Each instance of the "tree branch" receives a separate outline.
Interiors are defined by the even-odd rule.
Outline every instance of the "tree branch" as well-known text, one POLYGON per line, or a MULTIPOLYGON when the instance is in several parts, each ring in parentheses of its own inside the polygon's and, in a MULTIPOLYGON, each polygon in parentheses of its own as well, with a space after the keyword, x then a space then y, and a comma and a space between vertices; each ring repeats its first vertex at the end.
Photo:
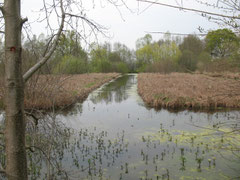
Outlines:
POLYGON ((0 6, 0 10, 2 13, 3 14, 4 14, 4 10, 3 6, 0 6))
POLYGON ((200 13, 205 14, 216 16, 223 17, 223 18, 236 19, 240 19, 240 17, 236 16, 230 16, 216 13, 205 11, 194 9, 190 8, 186 8, 178 6, 174 6, 174 5, 167 4, 156 2, 145 0, 138 0, 136 1, 148 3, 155 4, 159 5, 173 8, 181 10, 185 10, 189 11, 196 12, 200 13))
POLYGON ((62 0, 61 2, 61 6, 62 18, 60 26, 56 36, 56 38, 53 44, 48 53, 46 53, 46 55, 42 57, 38 63, 37 63, 26 72, 23 76, 24 82, 26 83, 29 78, 43 65, 46 63, 51 56, 55 50, 58 43, 59 39, 64 27, 65 15, 65 13, 63 7, 62 0))
POLYGON ((27 16, 25 19, 24 17, 21 21, 21 25, 22 25, 29 20, 28 19, 27 16))

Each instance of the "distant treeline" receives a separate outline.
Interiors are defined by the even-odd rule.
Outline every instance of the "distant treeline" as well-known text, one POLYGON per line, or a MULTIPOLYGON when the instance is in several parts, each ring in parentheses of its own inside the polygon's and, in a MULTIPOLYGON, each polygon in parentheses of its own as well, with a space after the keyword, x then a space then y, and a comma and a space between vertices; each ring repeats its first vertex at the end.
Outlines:
MULTIPOLYGON (((83 49, 81 45, 81 38, 78 33, 71 31, 65 32, 61 37, 57 48, 47 65, 41 68, 40 73, 45 74, 76 74, 96 72, 117 72, 121 73, 136 72, 159 72, 163 73, 176 72, 211 71, 209 72, 220 71, 239 71, 240 65, 240 50, 239 37, 229 29, 218 29, 220 30, 210 31, 205 38, 201 39, 196 35, 188 35, 183 38, 178 36, 171 37, 171 33, 166 33, 163 38, 157 41, 153 41, 151 35, 147 34, 136 41, 136 51, 129 49, 126 45, 119 43, 109 44, 111 43, 97 44, 93 43, 89 45, 88 50, 83 49)), ((25 40, 22 48, 23 72, 30 68, 44 53, 48 45, 48 39, 49 38, 42 34, 38 37, 34 36, 31 40, 25 40)), ((1 41, 0 56, 0 62, 1 75, 4 71, 4 64, 3 60, 4 46, 1 41)))
POLYGON ((136 45, 137 48, 136 53, 136 70, 139 72, 161 72, 165 73, 172 72, 186 72, 199 71, 201 72, 206 71, 210 72, 223 71, 239 71, 240 65, 240 50, 239 37, 230 30, 228 29, 221 29, 214 31, 210 31, 204 39, 200 39, 197 35, 189 35, 183 38, 179 37, 172 38, 170 33, 166 33, 163 39, 156 42, 152 41, 152 37, 148 34, 141 38, 137 40, 136 45))

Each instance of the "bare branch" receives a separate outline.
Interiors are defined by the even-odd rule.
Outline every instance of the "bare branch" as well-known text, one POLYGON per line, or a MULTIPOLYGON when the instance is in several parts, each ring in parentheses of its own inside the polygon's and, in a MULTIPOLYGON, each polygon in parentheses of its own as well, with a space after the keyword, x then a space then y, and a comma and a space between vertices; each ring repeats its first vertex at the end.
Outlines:
POLYGON ((210 15, 215 16, 226 18, 233 19, 240 19, 240 17, 236 16, 230 16, 222 14, 215 13, 206 11, 199 10, 190 8, 186 8, 178 6, 174 6, 174 5, 167 4, 156 2, 145 0, 138 0, 136 1, 148 3, 155 4, 159 5, 173 8, 181 10, 185 10, 195 12, 202 13, 203 15, 206 14, 210 15))
POLYGON ((58 43, 60 37, 64 27, 65 13, 63 7, 62 0, 61 1, 61 7, 62 17, 61 24, 58 31, 54 42, 48 53, 40 59, 41 60, 37 63, 31 68, 23 75, 24 82, 28 82, 27 81, 41 66, 45 64, 54 52, 58 43))
MULTIPOLYGON (((192 35, 201 36, 205 36, 208 34, 200 33, 202 34, 192 33, 170 33, 168 34, 179 36, 185 36, 192 35)), ((150 31, 146 31, 146 33, 155 34, 166 34, 166 32, 154 31, 156 32, 150 31)))
POLYGON ((3 14, 4 14, 4 10, 3 6, 0 6, 0 10, 2 13, 3 14))
POLYGON ((29 20, 28 19, 27 16, 25 19, 24 17, 21 21, 21 25, 22 25, 29 20))

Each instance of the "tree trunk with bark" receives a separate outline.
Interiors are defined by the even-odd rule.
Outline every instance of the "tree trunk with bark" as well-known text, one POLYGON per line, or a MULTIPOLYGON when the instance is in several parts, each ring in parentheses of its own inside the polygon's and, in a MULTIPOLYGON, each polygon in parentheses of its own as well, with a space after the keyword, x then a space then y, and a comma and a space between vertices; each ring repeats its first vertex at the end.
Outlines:
POLYGON ((22 74, 21 45, 21 34, 22 24, 25 22, 21 18, 20 10, 21 2, 20 0, 5 0, 4 5, 2 9, 4 17, 5 23, 5 109, 6 113, 5 132, 6 158, 6 175, 9 180, 27 180, 27 163, 25 145, 25 129, 24 106, 24 83, 22 74))

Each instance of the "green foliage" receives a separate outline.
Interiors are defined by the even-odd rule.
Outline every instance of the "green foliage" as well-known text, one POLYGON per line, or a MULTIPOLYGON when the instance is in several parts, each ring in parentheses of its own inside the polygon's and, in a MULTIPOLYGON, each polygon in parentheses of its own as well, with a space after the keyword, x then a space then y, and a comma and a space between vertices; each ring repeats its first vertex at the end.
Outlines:
POLYGON ((202 52, 197 58, 197 69, 201 72, 205 71, 207 70, 207 66, 210 64, 212 59, 209 53, 207 52, 202 52))
POLYGON ((57 49, 57 55, 63 56, 66 55, 71 55, 77 57, 84 56, 85 58, 86 54, 83 50, 80 43, 80 38, 77 32, 73 31, 67 31, 61 35, 57 49))
POLYGON ((146 34, 144 37, 140 38, 136 41, 136 49, 139 49, 147 45, 150 45, 152 41, 152 36, 150 34, 146 34))
POLYGON ((128 73, 129 71, 129 69, 126 63, 122 62, 120 62, 116 64, 116 72, 123 73, 128 73))
POLYGON ((177 64, 178 60, 181 55, 181 52, 175 42, 170 40, 170 38, 169 34, 167 34, 165 39, 167 39, 165 41, 161 41, 161 43, 153 42, 149 41, 151 40, 146 40, 148 36, 147 35, 144 37, 139 39, 136 43, 136 47, 140 47, 136 50, 136 58, 137 62, 136 63, 136 67, 138 72, 150 71, 154 71, 160 70, 157 72, 167 72, 171 70, 176 69, 175 64, 177 64), (165 66, 166 70, 162 70, 165 66), (154 65, 158 65, 155 68, 154 65))
POLYGON ((175 42, 167 41, 160 46, 160 51, 159 60, 170 60, 174 62, 177 62, 180 56, 181 56, 181 52, 175 42))
POLYGON ((197 62, 196 57, 193 53, 194 52, 192 52, 188 50, 184 50, 181 57, 180 56, 179 62, 178 62, 181 67, 185 70, 191 71, 195 71, 196 69, 197 62))
POLYGON ((107 43, 103 44, 105 45, 93 46, 93 47, 90 53, 91 59, 91 72, 114 72, 125 73, 129 72, 128 61, 132 61, 127 58, 131 58, 131 54, 128 54, 128 52, 130 52, 127 48, 118 43, 117 48, 115 48, 115 51, 112 51, 111 45, 107 43), (128 55, 128 56, 126 55, 127 53, 128 55))
POLYGON ((179 49, 183 52, 184 50, 188 50, 192 52, 196 55, 198 55, 203 51, 204 47, 203 43, 197 36, 193 35, 188 35, 188 36, 184 38, 183 42, 180 44, 179 49))
POLYGON ((209 32, 206 37, 206 44, 207 50, 209 50, 214 57, 219 57, 223 58, 224 57, 228 57, 235 51, 239 48, 239 40, 238 38, 231 30, 227 29, 217 29, 219 30, 209 32))
POLYGON ((88 65, 86 60, 79 57, 77 57, 69 55, 64 55, 66 56, 63 56, 60 62, 54 69, 54 73, 59 74, 76 74, 87 73, 88 71, 88 65))

